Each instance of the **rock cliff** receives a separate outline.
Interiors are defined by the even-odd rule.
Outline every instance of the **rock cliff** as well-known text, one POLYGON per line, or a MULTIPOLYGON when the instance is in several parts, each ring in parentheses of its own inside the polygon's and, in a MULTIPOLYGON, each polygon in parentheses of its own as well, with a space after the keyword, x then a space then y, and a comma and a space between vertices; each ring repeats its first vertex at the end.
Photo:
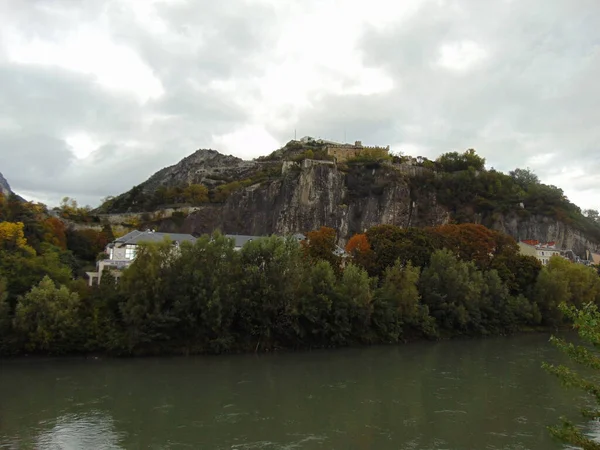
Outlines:
POLYGON ((414 226, 431 226, 448 222, 449 212, 437 204, 433 195, 416 195, 404 176, 390 168, 371 168, 364 174, 341 171, 336 165, 321 161, 304 160, 301 164, 285 172, 280 179, 253 185, 232 194, 224 204, 201 206, 184 220, 182 225, 176 225, 172 222, 163 222, 162 230, 195 233, 206 233, 218 229, 227 233, 258 235, 281 234, 310 231, 325 226, 337 229, 342 243, 351 236, 377 224, 388 223, 403 227, 414 226))
POLYGON ((389 161, 358 161, 347 164, 338 164, 328 160, 307 158, 305 150, 296 142, 255 161, 247 161, 212 150, 199 150, 175 165, 161 170, 145 182, 95 211, 104 214, 101 219, 111 221, 111 213, 120 213, 114 217, 138 216, 139 222, 163 231, 195 233, 209 233, 217 229, 230 234, 266 235, 304 232, 327 226, 336 229, 342 245, 352 236, 378 224, 392 224, 402 227, 420 227, 440 225, 452 221, 481 223, 519 239, 536 239, 544 242, 555 241, 558 247, 572 249, 582 257, 587 250, 600 251, 600 225, 588 222, 577 207, 568 201, 557 188, 538 185, 533 189, 523 191, 511 177, 494 171, 439 172, 434 163, 399 158, 389 161), (208 188, 209 199, 194 205, 163 205, 149 208, 159 187, 175 188, 191 184, 202 184, 208 188), (504 185, 508 193, 497 190, 504 185), (567 220, 557 220, 562 215, 567 220))
POLYGON ((7 180, 3 177, 2 173, 0 173, 0 193, 1 193, 5 196, 9 196, 12 192, 7 180))

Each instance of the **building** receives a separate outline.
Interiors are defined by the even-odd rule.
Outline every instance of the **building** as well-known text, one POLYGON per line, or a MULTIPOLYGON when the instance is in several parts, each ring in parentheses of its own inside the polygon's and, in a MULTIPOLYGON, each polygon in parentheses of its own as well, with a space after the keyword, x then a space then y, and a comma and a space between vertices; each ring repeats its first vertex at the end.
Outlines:
POLYGON ((318 139, 309 136, 306 136, 300 139, 303 144, 312 143, 323 145, 328 156, 332 156, 336 162, 344 162, 351 158, 355 158, 359 156, 387 156, 389 153, 390 147, 370 146, 363 146, 361 141, 355 141, 354 145, 347 143, 341 143, 333 141, 318 139))
POLYGON ((518 243, 520 249, 520 253, 524 255, 536 257, 543 265, 547 265, 552 256, 563 256, 561 250, 557 249, 554 242, 542 243, 536 240, 523 240, 518 243))
POLYGON ((179 246, 183 242, 195 242, 196 238, 189 234, 167 233, 156 232, 152 230, 141 231, 135 230, 109 243, 104 251, 109 255, 108 259, 101 260, 96 263, 96 272, 85 272, 88 276, 90 286, 100 282, 102 274, 104 270, 109 270, 114 277, 119 278, 122 270, 130 265, 135 259, 138 245, 143 242, 162 242, 166 238, 172 241, 175 247, 179 246))
POLYGON ((371 146, 363 146, 361 141, 356 141, 354 145, 348 144, 339 144, 335 143, 327 144, 325 148, 328 156, 332 156, 336 162, 344 162, 350 159, 362 156, 374 156, 372 157, 387 156, 389 153, 389 144, 387 147, 371 146))
POLYGON ((264 238, 260 236, 240 235, 234 235, 229 234, 224 236, 226 237, 234 240, 234 249, 238 251, 241 250, 244 245, 249 242, 257 239, 264 238))

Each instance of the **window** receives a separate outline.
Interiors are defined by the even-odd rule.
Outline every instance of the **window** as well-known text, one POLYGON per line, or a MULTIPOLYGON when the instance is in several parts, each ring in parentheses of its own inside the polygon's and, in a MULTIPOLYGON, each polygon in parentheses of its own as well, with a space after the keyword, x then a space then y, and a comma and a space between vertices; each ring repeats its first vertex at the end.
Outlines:
POLYGON ((127 245, 125 249, 125 258, 128 259, 134 259, 136 254, 136 246, 134 245, 127 245))
POLYGON ((114 255, 114 251, 113 248, 110 248, 109 251, 109 259, 111 259, 112 260, 114 255))

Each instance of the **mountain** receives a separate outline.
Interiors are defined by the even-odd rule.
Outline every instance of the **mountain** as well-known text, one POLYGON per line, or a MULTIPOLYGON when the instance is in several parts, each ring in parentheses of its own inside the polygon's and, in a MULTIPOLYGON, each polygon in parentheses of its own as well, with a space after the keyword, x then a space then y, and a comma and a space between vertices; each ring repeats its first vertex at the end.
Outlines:
POLYGON ((1 172, 0 174, 0 193, 7 197, 12 193, 10 186, 7 181, 3 176, 1 172))
POLYGON ((583 256, 587 250, 599 251, 600 225, 584 216, 579 208, 570 202, 559 188, 542 184, 531 172, 518 169, 508 175, 485 167, 485 160, 471 150, 461 154, 455 152, 442 155, 436 160, 389 155, 385 150, 342 144, 330 148, 326 142, 292 142, 268 156, 249 161, 221 154, 214 150, 199 150, 176 164, 159 171, 142 184, 102 205, 96 212, 117 214, 112 220, 122 220, 121 213, 138 213, 141 221, 149 222, 160 231, 195 233, 206 233, 218 229, 226 233, 256 235, 280 234, 309 231, 324 226, 335 228, 342 242, 374 225, 385 223, 406 227, 425 227, 451 222, 476 222, 511 235, 516 239, 535 239, 546 242, 555 241, 558 246, 572 249, 583 256), (159 219, 164 213, 148 214, 166 208, 179 208, 180 213, 169 219, 159 219), (183 206, 193 206, 193 212, 185 215, 183 206), (351 158, 342 157, 347 149, 351 158))

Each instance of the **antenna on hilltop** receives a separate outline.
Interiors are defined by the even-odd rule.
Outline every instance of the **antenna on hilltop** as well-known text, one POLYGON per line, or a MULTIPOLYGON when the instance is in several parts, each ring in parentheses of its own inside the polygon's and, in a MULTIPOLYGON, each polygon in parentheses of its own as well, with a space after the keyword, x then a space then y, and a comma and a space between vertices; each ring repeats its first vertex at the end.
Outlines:
POLYGON ((294 131, 294 140, 298 140, 296 138, 296 128, 294 131))

